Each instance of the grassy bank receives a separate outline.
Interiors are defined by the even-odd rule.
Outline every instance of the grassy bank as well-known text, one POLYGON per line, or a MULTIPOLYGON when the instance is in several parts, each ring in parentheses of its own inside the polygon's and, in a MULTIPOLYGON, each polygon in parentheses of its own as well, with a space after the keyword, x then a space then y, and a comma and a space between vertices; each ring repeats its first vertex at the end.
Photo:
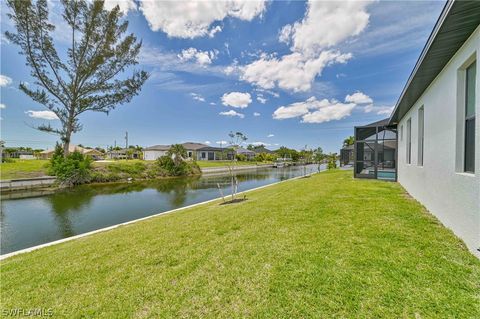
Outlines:
POLYGON ((83 317, 120 318, 214 317, 323 318, 480 318, 480 262, 467 251, 464 245, 416 202, 408 197, 398 184, 371 180, 353 180, 350 172, 334 171, 321 173, 310 178, 294 180, 249 193, 247 201, 233 205, 208 204, 7 259, 0 262, 2 309, 21 308, 51 308, 55 317, 78 318, 83 317))
MULTIPOLYGON (((160 177, 155 170, 154 161, 130 160, 118 160, 114 161, 96 162, 92 163, 94 175, 97 181, 118 181, 126 179, 130 177, 136 179, 146 179, 160 177)), ((16 160, 11 163, 0 163, 1 180, 23 178, 38 177, 48 175, 47 168, 49 160, 16 160)), ((223 167, 232 163, 229 161, 197 161, 199 168, 223 167)), ((264 164, 270 163, 260 163, 248 161, 249 162, 236 162, 237 166, 264 164)))
POLYGON ((47 168, 48 160, 23 160, 17 159, 9 163, 0 163, 0 176, 2 180, 24 178, 28 178, 39 177, 47 175, 47 168))

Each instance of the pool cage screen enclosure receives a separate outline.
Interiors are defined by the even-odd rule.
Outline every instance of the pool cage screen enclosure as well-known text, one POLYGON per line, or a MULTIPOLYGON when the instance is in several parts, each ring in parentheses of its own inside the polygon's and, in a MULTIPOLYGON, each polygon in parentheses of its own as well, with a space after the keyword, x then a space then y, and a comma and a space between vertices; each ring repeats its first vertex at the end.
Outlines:
POLYGON ((397 131, 396 126, 389 126, 387 119, 364 126, 355 127, 355 155, 354 176, 357 178, 369 178, 396 181, 397 177, 397 131))

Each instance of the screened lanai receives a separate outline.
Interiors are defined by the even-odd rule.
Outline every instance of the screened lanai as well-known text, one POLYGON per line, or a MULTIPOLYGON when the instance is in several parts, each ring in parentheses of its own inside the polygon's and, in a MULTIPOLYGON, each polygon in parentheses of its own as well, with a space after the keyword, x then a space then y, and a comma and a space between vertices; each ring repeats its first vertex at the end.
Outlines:
POLYGON ((355 160, 354 175, 358 178, 370 178, 396 181, 397 176, 397 131, 395 126, 388 126, 388 118, 368 125, 355 127, 355 160))

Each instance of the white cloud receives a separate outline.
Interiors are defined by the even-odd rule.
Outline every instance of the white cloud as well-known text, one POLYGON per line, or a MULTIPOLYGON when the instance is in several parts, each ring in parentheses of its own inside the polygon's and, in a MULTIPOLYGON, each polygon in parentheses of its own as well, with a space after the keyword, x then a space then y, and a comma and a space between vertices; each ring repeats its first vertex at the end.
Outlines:
POLYGON ((265 104, 268 100, 261 94, 257 94, 257 101, 258 101, 263 104, 265 104))
POLYGON ((255 88, 254 90, 258 92, 263 92, 258 94, 262 96, 264 95, 261 93, 266 93, 276 98, 279 98, 279 93, 269 90, 264 89, 259 87, 255 88))
POLYGON ((386 106, 388 107, 376 107, 378 108, 377 110, 377 114, 389 115, 393 112, 394 108, 394 106, 389 106, 391 107, 386 106))
MULTIPOLYGON (((210 64, 200 64, 195 57, 195 55, 192 56, 191 60, 183 59, 182 54, 176 54, 167 51, 161 48, 147 45, 143 45, 140 52, 139 61, 141 64, 156 68, 153 72, 162 74, 166 71, 178 72, 179 71, 193 74, 213 76, 222 77, 226 77, 224 71, 224 66, 217 66, 210 64)), ((212 52, 215 54, 216 50, 212 52)))
POLYGON ((221 21, 227 17, 237 18, 241 20, 250 21, 263 13, 266 7, 265 1, 234 0, 222 1, 162 1, 142 0, 140 3, 140 8, 153 31, 163 30, 169 37, 192 38, 207 36, 212 36, 221 30, 218 26, 211 28, 211 24, 216 21, 221 21))
POLYGON ((210 29, 209 33, 208 34, 209 37, 212 38, 214 37, 217 32, 221 32, 222 30, 223 29, 219 26, 215 26, 214 28, 210 29))
POLYGON ((279 40, 280 42, 288 44, 290 42, 290 38, 292 34, 293 29, 292 25, 285 25, 280 31, 279 36, 279 40))
POLYGON ((343 42, 349 38, 359 34, 367 27, 369 20, 369 15, 366 11, 366 7, 372 1, 309 1, 305 15, 302 20, 291 25, 284 26, 279 32, 279 41, 289 44, 292 52, 281 57, 263 54, 259 59, 243 67, 239 67, 241 79, 265 89, 270 89, 275 87, 296 92, 310 91, 316 77, 321 75, 324 68, 335 63, 345 63, 352 58, 352 54, 344 53, 330 48, 343 42))
POLYGON ((262 115, 258 112, 254 112, 253 115, 254 117, 258 117, 262 115))
POLYGON ((12 79, 9 77, 5 75, 0 74, 0 87, 2 87, 10 85, 12 83, 12 79))
POLYGON ((372 104, 371 104, 364 106, 364 112, 367 113, 374 112, 379 115, 390 115, 392 112, 394 108, 394 106, 376 106, 372 104))
POLYGON ((327 99, 317 100, 314 96, 305 101, 293 103, 289 105, 280 107, 275 110, 272 116, 273 118, 278 120, 301 117, 303 123, 321 123, 333 120, 339 120, 351 115, 351 113, 356 106, 362 107, 365 113, 373 112, 385 115, 391 114, 393 107, 389 106, 375 106, 372 98, 362 92, 358 91, 352 94, 348 94, 345 98, 345 102, 340 102, 334 99, 327 99))
POLYGON ((355 103, 357 105, 362 105, 365 113, 375 112, 377 114, 382 115, 390 115, 393 110, 394 106, 378 106, 374 105, 374 102, 372 98, 364 93, 359 91, 345 97, 345 102, 355 103))
POLYGON ((358 91, 351 95, 347 95, 345 99, 345 102, 349 102, 357 104, 372 104, 373 102, 372 98, 365 94, 359 91, 358 91))
POLYGON ((236 117, 243 118, 245 117, 244 114, 236 112, 237 111, 231 110, 230 111, 222 112, 219 113, 219 115, 221 115, 231 117, 236 117))
POLYGON ((237 71, 238 69, 239 68, 234 65, 230 65, 230 66, 225 67, 224 72, 226 75, 230 75, 237 71))
POLYGON ((205 102, 205 98, 199 94, 195 93, 191 92, 193 93, 190 93, 190 94, 194 100, 196 100, 201 102, 205 102))
POLYGON ((205 141, 204 144, 210 145, 212 143, 209 141, 205 141))
POLYGON ((260 141, 255 141, 257 142, 247 143, 250 144, 254 146, 271 146, 271 144, 260 141))
POLYGON ((268 134, 268 136, 266 137, 270 138, 276 136, 273 134, 268 134))
POLYGON ((104 4, 104 8, 108 10, 112 10, 116 5, 118 5, 120 9, 120 11, 126 14, 131 10, 133 11, 137 10, 137 6, 134 0, 106 0, 104 4))
POLYGON ((277 86, 282 89, 289 90, 296 92, 307 91, 311 89, 312 84, 316 77, 320 75, 325 67, 337 63, 345 63, 353 56, 350 54, 343 54, 337 51, 328 50, 322 52, 315 58, 306 57, 300 53, 296 52, 284 56, 280 58, 273 56, 263 55, 260 59, 240 68, 241 74, 241 79, 254 84, 264 89, 271 89, 277 86))
POLYGON ((288 25, 284 26, 280 33, 279 41, 292 44, 292 51, 297 52, 301 52, 307 56, 316 56, 320 50, 331 47, 340 43, 350 37, 358 35, 365 29, 368 24, 370 14, 366 11, 366 7, 373 1, 309 1, 305 16, 301 22, 297 22, 292 25, 288 25))
POLYGON ((339 120, 350 115, 352 111, 357 105, 353 103, 342 103, 333 99, 331 100, 326 99, 318 100, 313 96, 305 101, 293 103, 287 106, 280 106, 273 114, 273 118, 281 120, 282 119, 301 117, 303 123, 321 123, 333 120, 339 120))
POLYGON ((215 102, 211 102, 208 104, 212 105, 216 105, 216 103, 215 102))
POLYGON ((6 105, 2 103, 0 103, 0 109, 5 109, 6 107, 6 105))
POLYGON ((191 48, 183 50, 182 51, 178 56, 179 57, 181 61, 196 61, 196 63, 202 66, 208 65, 212 63, 212 62, 217 56, 218 52, 217 50, 207 51, 202 51, 198 50, 195 48, 191 47, 191 48))
POLYGON ((217 141, 216 144, 223 146, 223 145, 227 145, 229 143, 227 141, 223 140, 219 141, 217 141))
POLYGON ((222 97, 222 104, 226 106, 231 106, 235 108, 246 108, 252 102, 251 95, 248 93, 236 92, 232 92, 228 93, 225 93, 222 97))
POLYGON ((46 111, 37 111, 29 110, 25 112, 29 117, 40 119, 51 120, 58 120, 58 118, 56 114, 54 112, 45 110, 46 111))

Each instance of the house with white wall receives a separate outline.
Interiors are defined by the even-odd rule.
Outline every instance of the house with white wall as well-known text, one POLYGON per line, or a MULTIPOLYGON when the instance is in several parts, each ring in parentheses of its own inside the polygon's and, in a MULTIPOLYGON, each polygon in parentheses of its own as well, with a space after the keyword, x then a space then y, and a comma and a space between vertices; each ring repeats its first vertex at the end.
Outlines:
MULTIPOLYGON (((234 151, 230 149, 226 148, 212 147, 208 145, 200 143, 190 142, 180 144, 185 148, 187 154, 187 158, 189 158, 201 161, 223 160, 230 159, 234 156, 234 151)), ((143 151, 143 155, 145 160, 155 160, 163 156, 167 155, 169 148, 170 150, 171 145, 156 145, 145 148, 143 151)))
POLYGON ((153 146, 147 147, 143 149, 143 159, 148 161, 152 161, 166 155, 171 146, 172 145, 155 145, 153 146))
POLYGON ((398 133, 397 164, 397 178, 399 183, 416 199, 420 202, 446 226, 462 239, 473 253, 480 257, 480 81, 478 67, 480 60, 480 1, 448 1, 445 6, 412 72, 389 120, 389 125, 396 126, 398 133))

